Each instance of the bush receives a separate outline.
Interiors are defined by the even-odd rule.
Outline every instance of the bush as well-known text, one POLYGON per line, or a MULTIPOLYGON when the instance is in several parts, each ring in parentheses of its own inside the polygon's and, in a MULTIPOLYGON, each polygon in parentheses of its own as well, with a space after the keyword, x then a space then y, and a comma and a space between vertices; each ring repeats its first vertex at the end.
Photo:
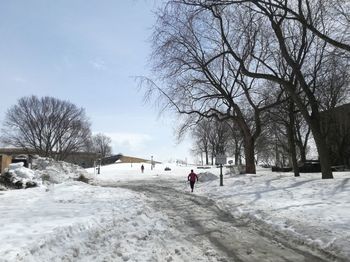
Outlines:
POLYGON ((299 167, 299 171, 302 173, 312 173, 321 172, 321 166, 319 161, 307 160, 303 165, 299 167))
POLYGON ((19 179, 11 173, 9 172, 5 172, 4 174, 0 175, 0 184, 6 187, 6 188, 17 189, 27 188, 39 186, 38 185, 37 183, 33 181, 29 181, 25 182, 19 179))
POLYGON ((83 182, 88 184, 89 183, 89 179, 85 177, 85 176, 81 174, 76 180, 77 181, 83 182))
POLYGON ((293 168, 289 167, 282 167, 272 166, 272 172, 290 172, 294 169, 293 168))

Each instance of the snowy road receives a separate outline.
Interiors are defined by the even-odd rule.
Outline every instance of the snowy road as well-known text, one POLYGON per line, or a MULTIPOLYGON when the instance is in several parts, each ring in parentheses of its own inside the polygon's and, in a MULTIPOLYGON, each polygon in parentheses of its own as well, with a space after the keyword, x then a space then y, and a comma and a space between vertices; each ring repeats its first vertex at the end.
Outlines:
POLYGON ((10 190, 0 192, 0 242, 0 262, 22 261, 27 262, 47 261, 56 262, 68 261, 125 262, 188 262, 247 261, 349 261, 349 217, 350 203, 348 199, 350 188, 348 183, 350 174, 339 174, 338 178, 331 181, 319 180, 319 174, 306 175, 297 179, 288 174, 275 174, 268 170, 261 170, 259 174, 237 176, 226 175, 224 187, 219 187, 217 177, 211 173, 199 173, 200 179, 193 194, 189 193, 189 185, 185 183, 184 178, 188 168, 172 166, 172 173, 163 173, 164 166, 148 173, 141 173, 138 166, 122 165, 111 165, 103 168, 103 175, 97 177, 89 184, 62 178, 76 178, 81 171, 62 164, 53 165, 48 162, 48 173, 62 183, 46 184, 40 187, 23 190, 10 190))
POLYGON ((276 232, 266 232, 261 226, 248 221, 237 221, 228 213, 218 208, 212 200, 196 195, 177 190, 173 188, 174 182, 164 180, 155 185, 155 181, 137 181, 120 183, 116 186, 126 188, 141 193, 145 194, 153 209, 168 216, 172 228, 171 233, 160 237, 164 239, 164 249, 171 250, 175 246, 175 256, 168 260, 171 261, 212 261, 306 261, 329 261, 330 259, 314 252, 304 246, 299 246, 294 243, 290 243, 276 232), (193 254, 182 254, 180 250, 192 250, 193 254), (192 247, 185 246, 181 248, 181 243, 191 243, 192 247), (173 247, 171 243, 175 243, 173 247))

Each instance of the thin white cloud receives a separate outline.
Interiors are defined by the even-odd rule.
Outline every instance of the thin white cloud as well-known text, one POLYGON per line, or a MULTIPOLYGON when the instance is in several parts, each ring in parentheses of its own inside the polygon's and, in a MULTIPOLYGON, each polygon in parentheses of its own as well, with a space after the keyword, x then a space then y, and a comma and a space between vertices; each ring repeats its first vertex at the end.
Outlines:
POLYGON ((13 82, 14 81, 18 83, 22 84, 27 82, 27 80, 19 76, 17 76, 13 78, 13 82))
POLYGON ((104 61, 100 59, 95 59, 90 61, 89 60, 90 66, 91 64, 93 68, 97 70, 106 70, 107 68, 105 61, 104 61))
POLYGON ((123 149, 127 149, 134 152, 142 151, 146 146, 147 143, 152 140, 151 136, 147 135, 148 134, 134 133, 105 133, 105 135, 106 135, 112 139, 112 144, 113 150, 114 152, 118 152, 122 150, 123 149))

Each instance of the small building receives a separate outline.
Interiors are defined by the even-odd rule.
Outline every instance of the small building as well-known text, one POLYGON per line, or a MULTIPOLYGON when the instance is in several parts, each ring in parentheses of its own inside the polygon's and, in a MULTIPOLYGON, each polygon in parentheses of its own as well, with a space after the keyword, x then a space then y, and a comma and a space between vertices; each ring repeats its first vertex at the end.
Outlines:
POLYGON ((348 169, 350 166, 350 104, 344 104, 344 105, 336 107, 327 111, 321 112, 321 127, 331 154, 331 162, 332 166, 346 166, 348 169))
POLYGON ((154 165, 155 164, 161 164, 161 162, 153 160, 152 158, 151 160, 140 158, 130 156, 126 156, 122 155, 119 159, 118 162, 121 163, 149 163, 154 165))
POLYGON ((2 174, 7 167, 12 163, 12 156, 10 155, 5 154, 1 154, 0 157, 0 174, 2 174))
POLYGON ((88 168, 93 167, 95 162, 98 158, 99 157, 97 153, 89 152, 75 152, 71 154, 63 161, 70 163, 78 165, 84 168, 88 168))
MULTIPOLYGON (((27 150, 19 148, 0 148, 1 166, 1 174, 3 171, 11 163, 19 162, 23 162, 25 167, 29 167, 31 161, 31 157, 37 153, 33 150, 27 150)), ((98 154, 90 152, 74 152, 67 157, 64 161, 70 163, 78 165, 84 168, 94 167, 95 162, 98 158, 98 154)))

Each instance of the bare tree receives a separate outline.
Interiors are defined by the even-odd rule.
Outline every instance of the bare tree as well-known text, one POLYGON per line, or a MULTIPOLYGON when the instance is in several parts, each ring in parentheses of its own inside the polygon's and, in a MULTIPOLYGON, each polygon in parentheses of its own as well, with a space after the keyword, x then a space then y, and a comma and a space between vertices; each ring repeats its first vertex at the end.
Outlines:
MULTIPOLYGON (((329 151, 320 126, 320 103, 317 98, 313 83, 317 81, 319 71, 325 64, 325 53, 334 51, 334 46, 347 50, 346 44, 341 47, 326 37, 315 32, 313 28, 321 28, 324 20, 322 8, 330 8, 329 5, 321 5, 321 11, 312 14, 313 29, 308 23, 303 23, 291 16, 287 9, 280 8, 273 3, 285 4, 293 1, 200 1, 180 0, 174 2, 183 4, 193 7, 197 7, 197 12, 203 12, 216 19, 217 31, 221 31, 221 36, 226 46, 221 54, 230 54, 240 65, 241 72, 245 75, 257 79, 265 79, 279 84, 288 93, 311 128, 318 152, 321 164, 322 178, 333 178, 331 169, 329 151), (257 55, 262 50, 266 49, 255 36, 262 30, 270 36, 269 49, 269 55, 262 58, 257 55), (235 13, 245 8, 252 14, 248 20, 248 24, 243 28, 235 13), (278 64, 273 59, 277 55, 282 58, 278 64), (275 70, 282 66, 285 72, 281 75, 281 70, 275 70), (244 37, 236 32, 246 31, 244 37), (255 71, 257 62, 260 68, 255 71), (248 51, 242 53, 242 48, 248 51), (255 28, 250 35, 251 28, 255 28), (333 46, 327 46, 330 42, 333 46)), ((297 1, 296 5, 301 13, 304 9, 304 1, 297 1)), ((315 1, 316 4, 322 1, 315 1)))
POLYGON ((209 122, 210 124, 209 137, 208 135, 209 145, 209 149, 211 156, 211 164, 214 165, 214 158, 218 156, 219 155, 224 155, 226 154, 228 150, 228 146, 230 146, 229 142, 231 135, 231 131, 228 125, 228 121, 218 121, 218 120, 214 118, 209 122))
MULTIPOLYGON (((275 142, 274 142, 276 150, 276 160, 280 159, 278 155, 282 152, 286 152, 289 156, 289 165, 293 167, 294 172, 294 176, 300 176, 298 162, 297 149, 296 142, 297 138, 296 131, 296 113, 295 106, 293 100, 289 99, 286 103, 280 105, 270 110, 270 129, 275 137, 275 142)), ((276 161, 277 166, 279 161, 276 161)))
MULTIPOLYGON (((272 136, 267 136, 274 148, 272 151, 276 159, 275 164, 282 167, 285 163, 284 159, 285 159, 284 155, 289 154, 290 158, 289 165, 293 164, 294 171, 297 169, 300 163, 305 163, 310 135, 310 129, 303 118, 293 105, 289 104, 293 101, 288 101, 288 102, 270 110, 269 115, 268 128, 267 132, 272 136), (295 162, 298 160, 298 164, 295 162), (293 162, 294 157, 296 158, 293 162), (295 153, 293 148, 295 148, 295 153)), ((298 176, 297 172, 294 176, 298 176)))
MULTIPOLYGON (((162 78, 165 87, 161 88, 154 85, 149 86, 149 95, 155 90, 160 92, 167 99, 166 106, 172 106, 181 114, 196 114, 202 118, 215 118, 221 121, 231 119, 239 128, 244 138, 246 173, 255 173, 254 144, 261 131, 261 125, 260 116, 263 111, 277 103, 282 92, 273 89, 268 91, 262 88, 266 81, 245 77, 241 72, 240 64, 223 51, 225 44, 221 38, 220 32, 213 26, 214 19, 208 21, 206 14, 202 14, 183 6, 174 6, 168 5, 159 16, 153 39, 154 46, 153 59, 155 67, 154 71, 162 78)), ((266 37, 261 40, 266 44, 268 40, 266 37)), ((242 19, 245 14, 241 14, 242 19)), ((266 55, 262 52, 261 56, 266 55)))
POLYGON ((318 73, 317 81, 314 82, 315 87, 315 91, 317 98, 320 103, 320 108, 322 111, 326 111, 336 107, 342 104, 349 102, 350 73, 350 60, 343 57, 335 52, 331 52, 325 56, 325 60, 324 64, 317 73, 318 73))
POLYGON ((63 160, 72 152, 76 152, 85 148, 91 136, 90 125, 84 110, 67 101, 63 101, 52 97, 45 97, 39 98, 34 96, 19 98, 17 105, 12 106, 7 112, 4 123, 1 140, 5 144, 35 151, 39 155, 51 157, 56 159, 63 160))
POLYGON ((350 6, 348 2, 343 0, 329 0, 325 1, 321 0, 305 0, 291 1, 275 0, 271 1, 253 0, 250 2, 258 2, 272 9, 277 9, 286 14, 290 20, 298 21, 302 26, 306 28, 322 40, 346 52, 350 52, 350 38, 349 29, 350 21, 349 17, 350 11, 350 6))
POLYGON ((269 129, 264 129, 264 130, 257 140, 256 142, 256 146, 255 150, 256 154, 256 163, 264 166, 265 167, 269 167, 273 166, 275 162, 275 157, 274 159, 275 154, 275 150, 273 137, 269 129))
POLYGON ((229 153, 233 155, 235 160, 234 161, 235 165, 241 165, 242 163, 242 158, 243 142, 243 137, 239 127, 232 121, 226 123, 229 130, 230 130, 229 137, 229 145, 230 145, 227 149, 229 153))
POLYGON ((227 153, 235 155, 235 162, 236 164, 240 163, 241 152, 243 141, 238 127, 234 125, 231 120, 225 121, 220 121, 215 118, 201 118, 197 119, 192 117, 187 117, 185 122, 183 122, 179 131, 179 135, 183 136, 185 132, 189 132, 194 140, 193 147, 193 152, 198 156, 199 154, 202 164, 209 165, 209 157, 211 157, 211 164, 213 164, 215 156, 219 154, 227 154, 227 153), (203 153, 205 159, 203 161, 203 153))
MULTIPOLYGON (((342 34, 327 34, 327 30, 340 24, 334 19, 332 5, 325 4, 326 1, 268 1, 250 0, 243 1, 171 0, 159 16, 159 25, 156 29, 154 55, 157 62, 156 70, 162 71, 163 80, 167 79, 168 90, 161 90, 178 112, 188 114, 195 113, 207 117, 216 117, 222 120, 230 117, 239 125, 245 140, 245 147, 248 172, 255 172, 254 159, 254 142, 261 131, 260 109, 268 107, 266 99, 262 99, 264 92, 257 92, 267 89, 266 81, 275 83, 274 88, 267 92, 277 97, 284 92, 291 98, 311 129, 317 148, 321 164, 322 178, 333 178, 328 147, 320 123, 320 119, 322 79, 320 72, 326 67, 328 54, 334 53, 348 60, 348 19, 343 19, 340 25, 342 34), (242 113, 241 102, 242 94, 253 109, 255 118, 252 126, 247 125, 249 117, 242 113)), ((334 0, 333 3, 341 7, 341 1, 334 0)))
POLYGON ((303 163, 307 162, 306 161, 306 157, 309 150, 309 142, 311 129, 304 119, 300 114, 301 113, 297 113, 295 117, 296 142, 296 146, 298 147, 298 152, 300 156, 300 161, 303 163))
POLYGON ((209 137, 211 128, 210 121, 209 119, 203 119, 191 128, 191 134, 195 141, 194 146, 197 150, 196 150, 200 155, 202 164, 204 164, 204 162, 207 166, 209 163, 209 137), (202 156, 203 152, 205 157, 205 162, 203 161, 202 156))
POLYGON ((109 156, 112 154, 112 146, 111 148, 112 139, 109 137, 101 133, 99 133, 97 134, 92 136, 92 148, 93 152, 101 154, 100 155, 100 157, 104 157, 109 156))
POLYGON ((212 0, 203 1, 197 0, 174 0, 174 2, 190 5, 198 5, 203 3, 207 6, 249 5, 255 5, 259 10, 264 12, 264 9, 271 11, 276 15, 286 20, 291 20, 296 22, 316 36, 329 44, 346 52, 350 52, 350 35, 349 31, 350 21, 350 6, 347 0, 298 0, 294 1, 278 0, 222 0, 218 1, 212 0))

